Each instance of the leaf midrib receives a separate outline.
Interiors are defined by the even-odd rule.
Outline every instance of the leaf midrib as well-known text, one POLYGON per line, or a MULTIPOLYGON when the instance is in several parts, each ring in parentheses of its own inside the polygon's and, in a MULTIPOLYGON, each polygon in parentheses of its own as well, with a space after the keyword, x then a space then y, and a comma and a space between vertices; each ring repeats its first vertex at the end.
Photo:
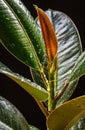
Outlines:
POLYGON ((3 0, 9 8, 17 20, 19 24, 24 32, 27 38, 30 43, 32 48, 37 61, 38 65, 41 71, 42 66, 36 52, 34 47, 29 36, 28 35, 26 30, 21 22, 21 21, 18 17, 17 15, 11 7, 8 2, 5 1, 7 0, 3 0))
POLYGON ((11 128, 6 124, 1 121, 0 120, 0 125, 6 126, 4 127, 10 130, 15 130, 11 128))

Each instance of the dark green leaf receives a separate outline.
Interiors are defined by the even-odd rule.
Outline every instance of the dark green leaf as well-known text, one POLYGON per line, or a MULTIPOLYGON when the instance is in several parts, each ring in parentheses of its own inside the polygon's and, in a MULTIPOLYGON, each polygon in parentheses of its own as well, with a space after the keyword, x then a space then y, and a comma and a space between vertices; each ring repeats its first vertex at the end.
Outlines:
POLYGON ((39 100, 43 101, 47 99, 48 95, 47 91, 40 86, 35 83, 32 82, 28 79, 27 79, 20 75, 13 72, 9 69, 3 64, 0 62, 0 73, 3 73, 4 74, 13 80, 18 84, 29 93, 35 98, 37 98, 39 100))
POLYGON ((61 104, 66 101, 70 99, 69 98, 75 90, 79 80, 77 79, 78 80, 73 81, 68 85, 68 89, 66 89, 66 90, 59 100, 57 101, 57 105, 61 104))
POLYGON ((78 80, 81 76, 85 75, 85 52, 83 52, 79 57, 77 61, 72 70, 71 74, 68 76, 71 78, 68 78, 69 85, 67 90, 65 91, 63 95, 59 100, 57 103, 58 104, 62 104, 62 102, 67 101, 65 100, 69 99, 70 96, 74 91, 78 82, 78 80))
POLYGON ((45 59, 45 52, 44 43, 39 31, 34 21, 34 20, 27 9, 25 7, 21 1, 15 0, 0 0, 0 41, 8 50, 10 52, 15 56, 21 61, 27 65, 39 70, 45 59))
POLYGON ((50 114, 48 118, 47 123, 49 130, 64 130, 67 126, 68 125, 71 127, 73 124, 73 123, 74 123, 80 119, 78 118, 81 118, 81 115, 78 115, 83 112, 83 115, 82 116, 85 115, 85 96, 81 96, 66 102, 59 106, 50 114), (75 120, 75 122, 71 122, 72 123, 71 125, 70 123, 69 125, 70 121, 74 120, 73 121, 75 120))
POLYGON ((17 110, 15 106, 10 103, 10 102, 5 99, 1 97, 0 98, 0 129, 3 130, 30 130, 27 122, 21 113, 17 110))
POLYGON ((46 87, 41 77, 41 76, 40 72, 35 70, 31 68, 30 70, 32 77, 34 81, 35 82, 43 88, 47 89, 46 88, 46 87))

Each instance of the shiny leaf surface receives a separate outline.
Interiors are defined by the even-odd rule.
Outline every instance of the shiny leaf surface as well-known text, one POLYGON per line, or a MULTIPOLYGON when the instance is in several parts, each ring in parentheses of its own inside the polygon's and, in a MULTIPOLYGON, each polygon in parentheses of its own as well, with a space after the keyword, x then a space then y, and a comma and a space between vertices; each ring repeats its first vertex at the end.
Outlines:
MULTIPOLYGON (((59 93, 62 89, 64 85, 64 84, 68 79, 76 62, 82 51, 81 40, 77 29, 75 25, 71 19, 65 14, 59 11, 49 10, 47 10, 46 13, 53 25, 58 39, 58 71, 57 88, 56 93, 59 93)), ((78 80, 78 79, 75 81, 70 82, 70 83, 67 90, 66 91, 62 96, 58 102, 58 104, 62 104, 65 101, 69 99, 76 87, 78 80)), ((34 78, 39 85, 39 79, 37 82, 36 76, 36 73, 33 71, 34 78)), ((37 24, 40 30, 41 30, 40 25, 38 20, 36 19, 37 24)), ((46 71, 46 63, 44 67, 45 69, 46 71)), ((40 83, 41 85, 41 81, 40 79, 40 83)), ((37 72, 37 75, 39 74, 37 72)), ((37 76, 37 77, 40 77, 38 76, 37 76)))
POLYGON ((30 130, 27 122, 21 113, 17 110, 15 106, 11 104, 11 103, 2 97, 0 97, 0 129, 3 130, 30 130))
POLYGON ((27 65, 34 68, 38 70, 40 70, 41 66, 43 63, 45 59, 45 52, 44 43, 39 31, 34 20, 30 14, 30 12, 28 11, 20 0, 0 0, 0 41, 5 48, 14 55, 14 56, 27 65))
POLYGON ((84 75, 85 75, 85 50, 80 56, 77 61, 77 62, 74 67, 70 76, 69 80, 71 81, 75 80, 84 75))
POLYGON ((32 82, 28 79, 27 79, 20 75, 13 72, 9 69, 3 64, 0 62, 0 73, 2 73, 9 77, 10 78, 18 84, 29 93, 35 98, 37 98, 39 100, 43 101, 47 99, 48 95, 48 94, 46 90, 42 88, 38 85, 37 84, 32 82))

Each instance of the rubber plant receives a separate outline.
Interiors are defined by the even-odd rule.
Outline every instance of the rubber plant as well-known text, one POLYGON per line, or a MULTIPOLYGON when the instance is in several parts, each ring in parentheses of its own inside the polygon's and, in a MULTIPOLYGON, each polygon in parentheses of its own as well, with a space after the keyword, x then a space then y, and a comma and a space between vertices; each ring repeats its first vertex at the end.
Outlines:
MULTIPOLYGON (((46 122, 47 130, 79 130, 85 128, 85 95, 83 95, 74 99, 70 100, 69 99, 73 93, 76 87, 80 77, 85 74, 85 51, 82 52, 82 46, 80 37, 77 29, 75 25, 71 19, 65 14, 63 12, 51 10, 44 11, 36 6, 34 5, 37 12, 38 16, 35 21, 28 10, 20 0, 0 0, 0 43, 14 56, 26 65, 29 66, 30 71, 32 75, 33 81, 11 71, 7 66, 0 62, 0 73, 4 74, 13 80, 29 93, 37 103, 42 111, 46 118, 46 122)), ((2 97, 0 97, 0 129, 11 130, 39 130, 34 126, 29 125, 25 119, 22 115, 17 109, 17 108, 8 101, 2 97)))

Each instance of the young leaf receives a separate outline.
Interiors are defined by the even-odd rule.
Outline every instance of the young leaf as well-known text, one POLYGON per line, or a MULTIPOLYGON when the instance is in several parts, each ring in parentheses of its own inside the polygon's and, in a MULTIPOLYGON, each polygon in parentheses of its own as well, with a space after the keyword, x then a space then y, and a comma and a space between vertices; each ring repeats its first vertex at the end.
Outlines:
MULTIPOLYGON (((51 10, 50 9, 45 12, 49 18, 53 25, 58 39, 58 73, 57 84, 57 88, 56 93, 58 93, 63 89, 64 83, 68 80, 72 70, 78 58, 81 54, 82 50, 81 41, 78 30, 77 29, 75 25, 71 19, 65 14, 59 11, 51 10)), ((66 91, 62 96, 59 101, 58 104, 60 104, 64 102, 69 99, 72 94, 74 91, 76 87, 78 80, 78 79, 75 81, 70 82, 70 83, 66 91)), ((39 83, 39 79, 37 82, 36 76, 36 71, 34 75, 33 74, 35 81, 36 79, 36 83, 40 84, 39 83)), ((40 23, 39 25, 39 21, 40 20, 36 19, 37 24, 40 30, 41 30, 40 23)), ((44 64, 44 68, 46 69, 46 64, 44 64)))
POLYGON ((0 95, 0 129, 3 130, 30 130, 30 129, 27 122, 21 113, 17 110, 15 106, 8 101, 2 97, 0 95))
MULTIPOLYGON (((66 102, 56 108, 49 116, 47 120, 47 125, 49 129, 50 130, 64 130, 71 120, 73 120, 74 117, 76 122, 80 117, 78 115, 84 111, 85 112, 84 109, 85 111, 85 96, 80 96, 82 97, 78 97, 69 101, 66 102)), ((85 115, 85 114, 84 112, 83 114, 85 115)))
POLYGON ((36 8, 40 23, 42 31, 43 36, 45 43, 47 52, 48 62, 48 70, 49 68, 50 70, 51 64, 55 57, 55 63, 56 61, 55 66, 55 70, 56 68, 57 63, 56 65, 57 61, 57 55, 56 57, 58 48, 58 43, 56 35, 54 31, 54 29, 49 19, 43 10, 35 6, 36 8))
POLYGON ((43 101, 47 99, 48 95, 47 91, 40 86, 35 83, 32 82, 28 79, 27 79, 20 75, 13 72, 3 64, 0 62, 0 73, 2 73, 9 77, 10 78, 18 84, 29 93, 35 98, 36 98, 41 101, 43 101))
POLYGON ((57 91, 61 90, 65 82, 69 77, 70 73, 71 75, 71 70, 72 70, 76 62, 82 51, 81 43, 81 39, 80 38, 79 33, 75 25, 71 19, 67 15, 63 13, 58 11, 49 10, 48 9, 47 14, 54 26, 55 30, 58 40, 58 85, 57 89, 58 89, 57 91))
POLYGON ((39 66, 44 63, 45 57, 45 49, 43 40, 40 34, 40 32, 36 25, 35 21, 34 20, 30 14, 30 12, 28 11, 20 0, 19 1, 15 0, 0 0, 0 43, 2 43, 2 45, 6 47, 6 49, 14 55, 14 56, 27 65, 34 68, 38 70, 40 70, 41 67, 39 66))

